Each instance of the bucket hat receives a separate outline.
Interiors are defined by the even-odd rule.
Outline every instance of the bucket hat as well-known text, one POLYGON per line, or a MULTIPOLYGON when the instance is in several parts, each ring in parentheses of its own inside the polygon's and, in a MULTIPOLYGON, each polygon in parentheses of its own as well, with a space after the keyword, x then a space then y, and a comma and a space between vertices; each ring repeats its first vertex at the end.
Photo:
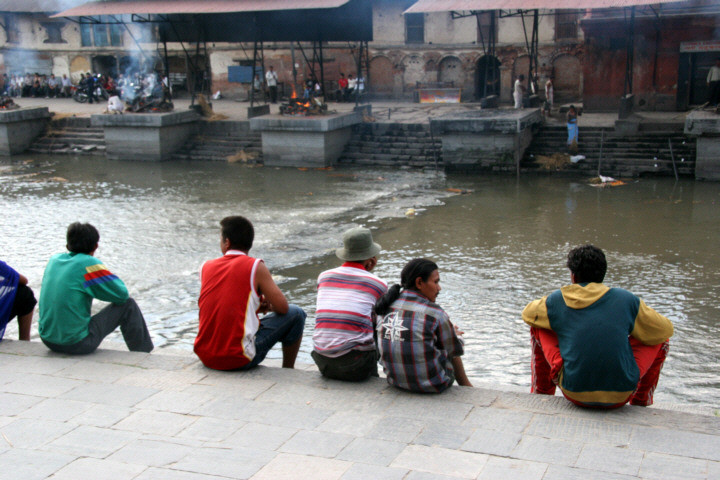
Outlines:
POLYGON ((343 247, 336 249, 336 256, 343 261, 357 261, 369 259, 377 255, 381 251, 381 246, 373 241, 371 230, 361 227, 357 227, 346 231, 343 235, 343 247))

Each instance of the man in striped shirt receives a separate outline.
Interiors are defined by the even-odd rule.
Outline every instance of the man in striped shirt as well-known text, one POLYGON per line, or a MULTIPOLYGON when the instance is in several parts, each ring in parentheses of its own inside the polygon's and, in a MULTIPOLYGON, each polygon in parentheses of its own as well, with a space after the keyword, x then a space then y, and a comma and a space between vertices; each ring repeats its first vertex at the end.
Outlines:
POLYGON ((316 321, 313 337, 314 348, 312 356, 323 376, 335 379, 349 381, 362 381, 371 376, 378 376, 377 369, 378 357, 374 337, 374 321, 373 307, 378 298, 387 291, 387 283, 371 272, 377 263, 377 255, 382 247, 374 242, 369 229, 359 227, 348 230, 343 236, 343 247, 336 250, 337 257, 344 262, 341 266, 321 273, 318 279, 318 292, 316 310, 316 321))

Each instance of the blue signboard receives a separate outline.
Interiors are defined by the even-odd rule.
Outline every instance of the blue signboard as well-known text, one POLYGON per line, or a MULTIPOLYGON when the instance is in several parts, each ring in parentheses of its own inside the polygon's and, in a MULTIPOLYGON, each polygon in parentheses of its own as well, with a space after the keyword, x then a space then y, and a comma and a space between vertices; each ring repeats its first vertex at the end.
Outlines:
MULTIPOLYGON (((251 83, 252 79, 252 66, 228 66, 228 81, 236 83, 251 83)), ((263 76, 262 71, 262 67, 257 66, 255 69, 256 74, 262 79, 263 76)))

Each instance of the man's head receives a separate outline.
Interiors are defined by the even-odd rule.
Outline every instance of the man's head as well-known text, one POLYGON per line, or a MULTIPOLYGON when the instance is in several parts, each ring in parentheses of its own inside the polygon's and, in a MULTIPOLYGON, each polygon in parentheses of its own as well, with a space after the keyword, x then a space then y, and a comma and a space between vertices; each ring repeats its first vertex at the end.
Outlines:
POLYGON ((343 235, 343 247, 336 250, 336 254, 338 258, 344 261, 348 261, 362 263, 368 271, 372 270, 377 262, 376 257, 381 250, 381 246, 373 241, 372 234, 368 228, 357 227, 346 231, 343 235))
POLYGON ((246 218, 242 216, 229 216, 222 219, 220 223, 221 227, 221 244, 224 252, 231 249, 239 250, 247 253, 252 247, 254 239, 254 229, 252 223, 246 218))
POLYGON ((573 278, 573 283, 587 283, 591 282, 600 283, 604 280, 607 268, 607 264, 605 256, 602 250, 590 244, 573 248, 568 255, 567 266, 570 270, 573 278))
POLYGON ((97 230, 93 225, 86 223, 75 222, 70 224, 67 230, 66 239, 67 242, 66 247, 71 253, 77 253, 92 254, 97 248, 99 240, 99 234, 97 230))

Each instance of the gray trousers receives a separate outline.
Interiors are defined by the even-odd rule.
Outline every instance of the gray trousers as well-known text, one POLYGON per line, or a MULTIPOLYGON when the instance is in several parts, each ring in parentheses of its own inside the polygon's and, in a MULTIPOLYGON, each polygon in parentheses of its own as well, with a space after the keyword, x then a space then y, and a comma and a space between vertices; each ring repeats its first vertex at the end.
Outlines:
POLYGON ((119 326, 127 347, 130 351, 149 352, 153 350, 154 346, 141 311, 138 304, 130 297, 124 304, 110 304, 91 317, 88 327, 88 335, 82 340, 74 344, 66 345, 59 345, 43 340, 44 344, 53 351, 60 353, 73 354, 89 354, 96 350, 104 338, 119 326))

